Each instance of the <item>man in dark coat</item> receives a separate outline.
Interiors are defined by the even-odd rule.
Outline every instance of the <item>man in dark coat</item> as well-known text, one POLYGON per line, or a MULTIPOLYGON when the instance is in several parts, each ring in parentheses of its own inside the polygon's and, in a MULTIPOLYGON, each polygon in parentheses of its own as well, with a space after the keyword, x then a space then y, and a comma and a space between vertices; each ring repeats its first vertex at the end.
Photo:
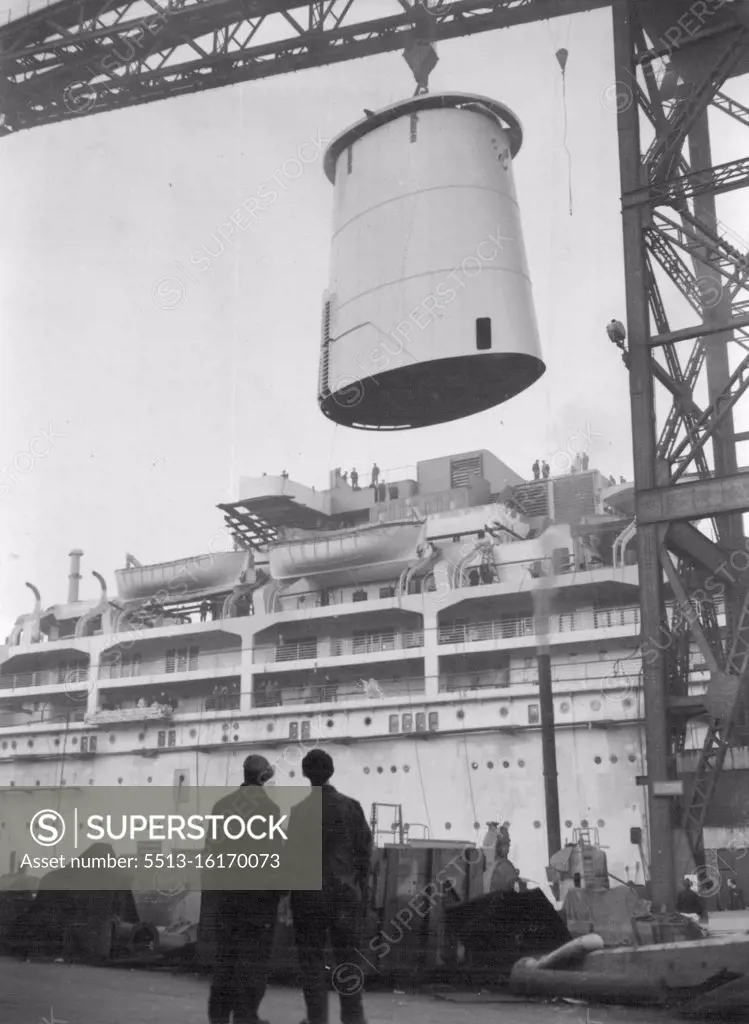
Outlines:
POLYGON ((699 895, 694 891, 690 878, 684 877, 682 888, 677 895, 676 906, 677 913, 701 916, 703 912, 703 907, 699 895))
MULTIPOLYGON (((321 749, 312 749, 302 761, 302 771, 313 787, 321 788, 322 838, 322 891, 297 891, 291 893, 291 906, 307 1016, 305 1024, 328 1024, 328 1000, 325 966, 326 941, 329 934, 334 953, 332 981, 340 997, 341 1024, 366 1024, 362 1000, 363 974, 360 969, 361 958, 358 954, 365 911, 372 847, 372 836, 360 803, 340 793, 328 783, 334 771, 333 759, 321 749)), ((289 831, 314 827, 315 804, 308 798, 292 810, 289 831)))
MULTIPOLYGON (((201 927, 211 916, 214 931, 215 958, 208 1010, 210 1024, 264 1024, 257 1015, 266 989, 268 965, 272 950, 281 891, 241 890, 238 883, 235 889, 214 889, 216 885, 232 884, 227 869, 220 870, 215 867, 205 871, 201 927)), ((212 814, 227 817, 238 815, 246 820, 256 814, 282 819, 281 811, 262 788, 275 772, 266 759, 258 755, 251 755, 244 761, 244 782, 240 789, 219 801, 213 809, 212 814)), ((205 857, 213 856, 215 865, 220 854, 255 852, 269 853, 272 843, 263 844, 262 851, 253 840, 233 841, 222 838, 206 842, 205 857)))

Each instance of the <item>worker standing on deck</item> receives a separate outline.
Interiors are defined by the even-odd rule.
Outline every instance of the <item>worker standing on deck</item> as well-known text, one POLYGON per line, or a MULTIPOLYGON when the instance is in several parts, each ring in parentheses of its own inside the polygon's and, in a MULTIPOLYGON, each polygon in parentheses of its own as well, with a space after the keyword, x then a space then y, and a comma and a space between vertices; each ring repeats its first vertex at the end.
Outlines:
POLYGON ((721 909, 734 910, 745 910, 746 908, 743 892, 734 879, 729 877, 726 881, 726 898, 725 900, 726 906, 721 905, 721 909))
MULTIPOLYGON (((332 981, 340 997, 341 1024, 365 1024, 362 997, 363 975, 356 976, 361 960, 357 953, 361 940, 372 847, 372 836, 360 803, 340 793, 328 783, 334 771, 333 759, 324 751, 317 748, 310 751, 302 760, 302 772, 312 786, 321 788, 322 828, 322 891, 296 891, 291 893, 291 907, 307 1015, 304 1024, 328 1024, 328 1001, 325 956, 328 934, 334 954, 332 981), (340 972, 340 984, 336 984, 340 972)), ((289 829, 292 834, 314 828, 314 821, 305 824, 305 819, 315 814, 316 805, 308 798, 292 810, 289 829)))
MULTIPOLYGON (((281 892, 276 891, 240 889, 241 879, 235 888, 217 891, 206 885, 205 878, 201 904, 201 926, 210 915, 213 919, 216 952, 208 1008, 209 1024, 263 1024, 258 1015, 266 987, 268 965, 271 954, 281 892)), ((280 810, 262 788, 273 777, 274 769, 264 757, 252 754, 244 761, 244 781, 240 789, 219 801, 213 809, 213 815, 224 817, 239 815, 246 820, 257 814, 267 818, 281 819, 280 810)), ((210 855, 217 864, 221 853, 240 853, 237 842, 208 840, 205 850, 205 861, 210 855)), ((216 871, 205 875, 226 876, 227 871, 216 871)), ((228 878, 220 881, 221 885, 227 884, 228 878)))
POLYGON ((677 895, 676 906, 676 911, 681 914, 699 919, 704 917, 704 910, 702 902, 698 894, 693 888, 691 879, 684 876, 682 888, 677 895))

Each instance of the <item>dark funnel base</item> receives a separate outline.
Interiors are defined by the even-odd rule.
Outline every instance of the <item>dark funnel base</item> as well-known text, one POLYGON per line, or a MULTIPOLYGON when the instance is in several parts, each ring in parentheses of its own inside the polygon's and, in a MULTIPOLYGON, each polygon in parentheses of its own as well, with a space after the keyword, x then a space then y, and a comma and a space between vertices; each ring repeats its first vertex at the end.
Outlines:
POLYGON ((320 397, 319 404, 324 414, 340 425, 356 429, 393 430, 416 429, 454 421, 483 412, 507 401, 534 384, 545 373, 545 365, 538 357, 522 354, 493 354, 438 360, 387 371, 353 382, 350 377, 338 390, 320 397))

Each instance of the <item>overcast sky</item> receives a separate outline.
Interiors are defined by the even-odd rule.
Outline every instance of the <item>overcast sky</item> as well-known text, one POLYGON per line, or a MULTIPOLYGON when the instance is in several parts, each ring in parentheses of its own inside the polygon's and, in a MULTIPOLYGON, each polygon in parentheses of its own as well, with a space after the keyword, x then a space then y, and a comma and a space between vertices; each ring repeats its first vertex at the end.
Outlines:
MULTIPOLYGON (((514 167, 547 373, 530 391, 493 411, 451 425, 391 435, 346 430, 325 420, 316 404, 321 298, 327 283, 333 190, 318 159, 293 181, 280 170, 308 139, 332 138, 370 109, 387 105, 413 94, 411 74, 398 53, 199 94, 20 133, 0 143, 2 382, 0 386, 0 466, 27 469, 29 444, 51 428, 55 446, 26 473, 16 471, 0 503, 0 636, 33 603, 23 581, 38 585, 45 605, 65 599, 69 549, 85 550, 82 596, 96 597, 95 568, 115 590, 114 571, 131 551, 145 564, 216 548, 223 520, 215 505, 234 497, 237 476, 288 471, 293 478, 321 489, 334 466, 367 470, 375 458, 384 472, 441 454, 487 448, 526 476, 535 457, 553 457, 579 430, 592 430, 591 461, 605 473, 631 475, 628 380, 619 355, 606 339, 605 324, 614 316, 625 318, 616 126, 611 97, 613 62, 609 12, 602 11, 441 44, 430 89, 475 92, 506 102, 522 119, 526 139, 514 167), (236 209, 276 174, 285 187, 252 227, 219 250, 218 231, 236 209), (568 147, 571 154, 573 210, 570 217, 561 71, 554 52, 567 46, 568 147), (197 271, 189 257, 198 250, 214 253, 197 271)), ((716 121, 715 162, 736 156, 742 129, 716 121)), ((720 214, 749 234, 748 214, 735 202, 720 214)))

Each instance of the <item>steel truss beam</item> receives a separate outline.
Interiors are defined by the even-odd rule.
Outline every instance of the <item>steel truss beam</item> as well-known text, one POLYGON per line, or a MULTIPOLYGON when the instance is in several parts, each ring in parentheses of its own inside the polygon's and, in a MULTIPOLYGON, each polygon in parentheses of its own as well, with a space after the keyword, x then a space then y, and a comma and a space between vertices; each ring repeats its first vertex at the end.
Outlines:
POLYGON ((0 29, 0 110, 4 116, 3 133, 145 103, 189 93, 401 49, 415 39, 444 40, 609 6, 611 0, 392 0, 376 0, 381 13, 373 20, 368 0, 62 0, 0 29))
POLYGON ((704 62, 692 43, 688 58, 678 50, 666 54, 645 32, 636 0, 616 0, 614 6, 617 79, 641 83, 619 113, 629 348, 626 359, 630 374, 644 658, 643 662, 654 903, 673 907, 678 876, 687 865, 675 863, 672 828, 684 827, 696 861, 704 861, 702 834, 706 812, 744 704, 743 677, 749 666, 749 587, 741 515, 749 506, 749 474, 737 472, 733 415, 749 390, 749 357, 743 350, 749 337, 749 257, 744 243, 728 234, 716 215, 715 196, 749 185, 749 158, 713 167, 707 113, 710 105, 749 129, 749 110, 723 92, 726 81, 749 55, 749 28, 738 22, 712 37, 714 59, 704 62), (681 812, 653 791, 657 783, 676 777, 676 755, 684 749, 687 715, 701 712, 707 721, 707 735, 693 782, 681 812), (691 698, 686 688, 695 649, 709 667, 712 679, 702 700, 691 698), (701 325, 672 326, 668 306, 673 301, 662 285, 669 279, 701 325), (672 91, 661 93, 649 63, 656 51, 666 58, 672 91), (669 401, 663 427, 657 430, 656 392, 660 385, 669 401), (711 521, 719 545, 686 524, 711 521), (677 601, 670 621, 665 606, 664 577, 677 601), (743 572, 722 572, 736 556, 743 572), (729 346, 740 358, 729 360, 729 346), (669 548, 680 556, 675 564, 669 548))

